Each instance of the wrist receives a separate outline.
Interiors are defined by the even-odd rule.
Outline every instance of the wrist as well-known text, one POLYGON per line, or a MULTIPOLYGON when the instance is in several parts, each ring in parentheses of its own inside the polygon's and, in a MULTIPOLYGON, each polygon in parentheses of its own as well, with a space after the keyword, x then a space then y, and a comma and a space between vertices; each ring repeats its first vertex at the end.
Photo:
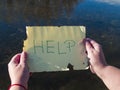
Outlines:
POLYGON ((26 90, 28 89, 24 86, 20 84, 11 84, 8 89, 9 90, 26 90))
POLYGON ((24 86, 27 90, 28 86, 26 82, 11 82, 11 85, 18 84, 24 86))
POLYGON ((101 78, 104 78, 104 72, 106 67, 107 69, 108 65, 104 65, 106 66, 102 66, 101 68, 96 68, 96 74, 99 78, 103 79, 101 78))

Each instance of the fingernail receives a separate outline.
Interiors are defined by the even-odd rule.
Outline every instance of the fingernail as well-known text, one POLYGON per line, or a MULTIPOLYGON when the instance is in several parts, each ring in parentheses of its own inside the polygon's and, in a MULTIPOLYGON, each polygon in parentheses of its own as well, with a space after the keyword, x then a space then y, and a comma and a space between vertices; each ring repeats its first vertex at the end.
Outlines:
POLYGON ((83 40, 83 43, 85 43, 86 39, 85 37, 83 40))
POLYGON ((24 50, 22 53, 23 54, 25 58, 27 58, 27 54, 24 50))
MULTIPOLYGON (((84 45, 86 41, 86 38, 85 38, 81 41, 84 45)), ((79 43, 80 45, 80 42, 79 43)))
POLYGON ((87 37, 86 42, 90 42, 90 40, 92 39, 88 38, 87 37))

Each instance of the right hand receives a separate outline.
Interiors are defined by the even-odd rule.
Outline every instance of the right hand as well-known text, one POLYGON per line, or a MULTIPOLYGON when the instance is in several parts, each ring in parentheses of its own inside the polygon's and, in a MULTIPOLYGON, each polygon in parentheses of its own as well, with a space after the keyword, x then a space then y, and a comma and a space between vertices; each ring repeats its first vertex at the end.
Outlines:
POLYGON ((86 38, 85 41, 85 46, 87 51, 87 55, 89 59, 90 67, 91 72, 96 73, 100 70, 104 68, 106 66, 107 66, 106 60, 105 59, 104 54, 102 50, 101 45, 100 45, 95 41, 89 38, 86 38))

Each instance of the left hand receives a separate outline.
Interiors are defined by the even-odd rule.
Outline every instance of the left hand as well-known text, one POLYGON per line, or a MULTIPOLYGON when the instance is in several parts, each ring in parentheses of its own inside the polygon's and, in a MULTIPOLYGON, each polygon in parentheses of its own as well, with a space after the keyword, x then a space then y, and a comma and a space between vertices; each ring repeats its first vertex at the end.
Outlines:
POLYGON ((11 84, 20 84, 26 87, 27 89, 27 85, 29 77, 29 71, 28 66, 26 62, 27 54, 25 52, 21 52, 23 53, 17 54, 11 59, 11 60, 8 65, 8 69, 11 81, 11 84))

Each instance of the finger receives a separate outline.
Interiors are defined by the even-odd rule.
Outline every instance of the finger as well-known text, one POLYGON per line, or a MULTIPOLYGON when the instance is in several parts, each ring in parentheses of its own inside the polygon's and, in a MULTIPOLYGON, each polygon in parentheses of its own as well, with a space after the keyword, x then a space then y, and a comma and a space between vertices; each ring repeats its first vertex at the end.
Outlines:
POLYGON ((11 63, 15 64, 19 64, 20 60, 20 54, 16 54, 16 55, 12 57, 11 62, 10 60, 9 65, 11 63))
POLYGON ((26 52, 22 52, 21 54, 20 63, 22 64, 26 64, 27 54, 26 52))
POLYGON ((92 49, 93 51, 93 46, 91 44, 88 40, 85 41, 85 45, 87 52, 87 53, 91 53, 92 49))
MULTIPOLYGON (((87 39, 85 37, 82 41, 83 44, 85 45, 87 39)), ((79 43, 80 43, 80 42, 79 41, 79 43)))
POLYGON ((100 44, 99 44, 95 41, 89 38, 88 38, 90 42, 95 50, 100 50, 101 47, 100 44))
POLYGON ((91 65, 89 66, 92 73, 95 74, 95 72, 92 67, 91 65))

